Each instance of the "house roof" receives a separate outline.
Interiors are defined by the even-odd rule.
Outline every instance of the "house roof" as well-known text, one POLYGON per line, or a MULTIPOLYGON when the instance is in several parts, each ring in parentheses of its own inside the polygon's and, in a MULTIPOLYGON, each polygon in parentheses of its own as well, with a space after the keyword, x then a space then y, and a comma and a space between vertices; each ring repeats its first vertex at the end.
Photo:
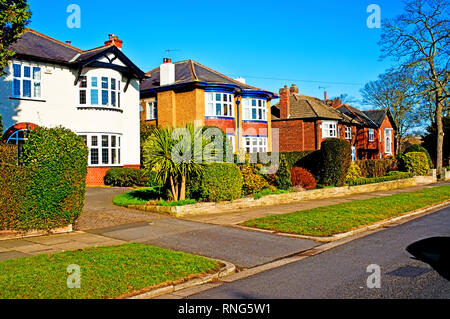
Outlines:
MULTIPOLYGON (((216 85, 224 84, 234 86, 244 91, 261 91, 269 93, 274 97, 278 96, 273 93, 248 85, 242 83, 190 59, 174 63, 175 67, 175 82, 172 84, 167 86, 167 89, 175 85, 193 84, 197 83, 218 84, 216 85)), ((146 73, 147 78, 142 81, 141 86, 141 92, 150 91, 166 88, 166 86, 160 86, 160 67, 146 73)))
MULTIPOLYGON (((290 119, 298 119, 317 118, 337 120, 351 122, 351 118, 329 106, 321 100, 317 98, 304 95, 297 94, 293 94, 289 96, 290 102, 290 119)), ((272 120, 280 120, 280 103, 272 106, 272 120)))
POLYGON ((356 108, 346 104, 344 104, 339 107, 336 109, 351 118, 354 122, 360 125, 362 125, 370 127, 378 127, 378 124, 366 114, 362 111, 356 108))
POLYGON ((140 79, 144 77, 144 73, 133 63, 116 47, 113 44, 100 47, 85 51, 47 36, 32 29, 27 28, 26 30, 18 40, 10 46, 10 49, 15 52, 16 56, 23 57, 74 66, 78 68, 85 66, 93 60, 109 52, 113 52, 117 56, 130 68, 133 74, 140 79))
POLYGON ((363 111, 364 115, 365 114, 373 121, 379 126, 381 126, 387 114, 387 110, 385 109, 379 109, 377 110, 371 110, 363 111))

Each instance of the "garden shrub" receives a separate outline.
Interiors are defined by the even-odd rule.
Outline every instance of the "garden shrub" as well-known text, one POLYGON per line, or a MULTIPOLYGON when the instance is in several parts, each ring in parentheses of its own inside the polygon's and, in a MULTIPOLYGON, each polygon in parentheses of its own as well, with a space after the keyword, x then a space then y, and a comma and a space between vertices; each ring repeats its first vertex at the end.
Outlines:
POLYGON ((374 160, 370 159, 362 160, 356 162, 359 167, 361 171, 361 175, 365 177, 380 177, 384 176, 389 172, 398 170, 399 168, 398 160, 393 157, 386 157, 388 158, 378 160, 374 160))
POLYGON ((310 172, 303 168, 297 167, 293 167, 290 172, 291 174, 291 181, 293 186, 296 187, 300 186, 304 189, 308 190, 316 188, 316 181, 314 177, 310 172))
POLYGON ((405 154, 403 159, 406 171, 411 173, 415 175, 423 175, 427 174, 429 169, 429 165, 427 157, 423 152, 412 152, 405 154))
POLYGON ((279 189, 284 190, 288 190, 292 187, 291 176, 287 161, 286 160, 283 155, 280 158, 280 163, 276 176, 276 187, 279 189))
MULTIPOLYGON (((199 177, 200 177, 199 183, 194 183, 195 190, 189 190, 189 196, 191 196, 197 192, 197 198, 192 198, 207 201, 211 201, 215 202, 222 201, 230 201, 241 197, 243 182, 243 178, 238 166, 232 163, 215 163, 206 165, 199 177)), ((188 187, 193 187, 191 183, 188 187)))
POLYGON ((20 187, 26 187, 26 196, 23 201, 16 229, 24 230, 37 229, 46 230, 58 227, 62 227, 74 223, 82 211, 85 197, 87 168, 88 164, 88 149, 83 139, 71 131, 61 127, 48 129, 42 127, 35 130, 29 135, 28 140, 24 145, 24 167, 27 177, 27 184, 20 187))
POLYGON ((351 147, 348 142, 337 138, 331 138, 324 141, 321 146, 320 177, 320 184, 340 186, 344 185, 351 161, 351 147))
POLYGON ((317 151, 305 152, 305 156, 298 160, 294 165, 296 167, 300 167, 304 168, 314 175, 316 177, 316 181, 318 179, 320 172, 318 163, 320 163, 321 157, 321 151, 319 150, 315 150, 317 151))
POLYGON ((271 186, 267 180, 262 176, 258 173, 261 169, 256 165, 252 165, 247 164, 239 166, 243 179, 243 186, 242 190, 244 195, 251 195, 261 191, 266 188, 270 188, 271 186))
POLYGON ((346 179, 348 181, 353 181, 357 179, 362 177, 360 168, 359 167, 356 163, 352 162, 349 168, 346 179))
POLYGON ((17 158, 17 146, 11 144, 7 144, 0 141, 0 164, 5 163, 12 164, 16 164, 17 158))
POLYGON ((130 168, 112 168, 107 171, 104 179, 105 185, 112 186, 120 187, 143 186, 148 186, 150 187, 161 186, 156 182, 155 177, 156 173, 152 172, 153 171, 148 172, 147 170, 130 168))
POLYGON ((425 154, 427 158, 429 166, 429 168, 433 168, 434 167, 433 164, 431 157, 428 151, 428 150, 421 146, 416 144, 412 144, 414 145, 411 145, 405 150, 403 154, 406 155, 407 153, 416 152, 421 152, 425 154))

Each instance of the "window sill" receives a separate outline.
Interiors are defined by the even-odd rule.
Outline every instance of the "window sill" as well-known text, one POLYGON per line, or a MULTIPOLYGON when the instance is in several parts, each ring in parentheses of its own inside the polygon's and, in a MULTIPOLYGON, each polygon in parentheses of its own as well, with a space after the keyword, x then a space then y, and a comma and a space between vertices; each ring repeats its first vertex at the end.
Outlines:
POLYGON ((101 168, 118 167, 123 167, 123 165, 121 164, 89 164, 88 167, 91 168, 101 168))
POLYGON ((39 99, 27 98, 10 97, 9 97, 10 100, 15 100, 26 101, 41 102, 46 102, 46 100, 39 99))
POLYGON ((266 120, 244 120, 241 122, 248 123, 246 122, 261 123, 268 123, 268 121, 266 120))
POLYGON ((231 120, 235 120, 235 117, 219 116, 205 116, 205 119, 222 119, 231 120))
POLYGON ((94 110, 109 111, 113 111, 123 113, 123 109, 111 107, 92 106, 77 106, 77 109, 80 110, 94 110))

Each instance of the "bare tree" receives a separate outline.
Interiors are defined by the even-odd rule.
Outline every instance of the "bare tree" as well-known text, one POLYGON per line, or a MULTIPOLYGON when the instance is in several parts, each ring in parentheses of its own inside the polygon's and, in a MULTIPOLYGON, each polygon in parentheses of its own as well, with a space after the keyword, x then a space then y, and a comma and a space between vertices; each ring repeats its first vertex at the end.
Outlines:
POLYGON ((401 150, 401 144, 409 130, 417 126, 419 122, 419 116, 415 110, 417 105, 418 99, 414 94, 414 90, 413 79, 409 73, 401 70, 389 70, 384 74, 380 75, 376 81, 372 81, 366 84, 360 91, 363 98, 362 104, 374 106, 377 108, 389 110, 397 127, 395 134, 396 148, 396 155, 401 150))
POLYGON ((439 174, 441 170, 443 161, 443 129, 442 116, 444 108, 448 103, 448 85, 450 76, 449 63, 450 50, 449 46, 450 22, 449 17, 450 5, 448 0, 406 0, 405 5, 405 13, 392 20, 384 20, 381 42, 383 57, 394 57, 402 68, 406 69, 415 74, 416 95, 428 100, 434 105, 434 120, 437 130, 437 156, 436 165, 439 174), (433 96, 433 102, 429 99, 433 96))

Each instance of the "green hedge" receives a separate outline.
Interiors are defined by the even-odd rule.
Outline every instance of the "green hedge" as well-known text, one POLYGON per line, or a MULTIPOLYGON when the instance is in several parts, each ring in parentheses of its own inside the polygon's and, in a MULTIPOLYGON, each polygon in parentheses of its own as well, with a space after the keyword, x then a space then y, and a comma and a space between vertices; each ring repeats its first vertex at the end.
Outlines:
POLYGON ((142 186, 155 187, 160 186, 156 181, 156 173, 142 169, 126 168, 113 168, 108 170, 106 174, 104 179, 105 185, 111 186, 122 187, 142 186))
POLYGON ((292 186, 291 175, 289 166, 288 162, 284 156, 280 156, 280 164, 278 170, 276 174, 276 179, 275 181, 277 189, 284 190, 289 190, 292 186))
POLYGON ((33 229, 46 230, 66 226, 75 222, 82 210, 84 203, 86 183, 88 149, 83 140, 72 132, 60 127, 55 129, 39 128, 33 131, 24 145, 23 157, 24 161, 23 167, 4 162, 12 160, 11 151, 7 156, 5 152, 0 153, 1 160, 0 169, 0 230, 29 230, 33 229))
POLYGON ((406 171, 413 173, 415 175, 426 175, 430 167, 429 166, 428 160, 426 156, 427 155, 422 152, 412 152, 405 154, 403 157, 404 164, 406 171))
POLYGON ((351 147, 348 142, 337 138, 330 138, 321 143, 321 155, 319 179, 319 183, 325 185, 330 185, 341 186, 345 183, 347 174, 351 163, 351 147))
POLYGON ((398 170, 399 166, 398 162, 395 158, 391 157, 387 157, 387 158, 376 160, 369 159, 357 161, 356 163, 359 167, 361 171, 362 176, 367 177, 380 177, 384 176, 389 172, 398 170))
POLYGON ((391 172, 388 176, 378 177, 364 178, 364 177, 351 180, 347 180, 345 184, 349 186, 353 186, 369 184, 384 182, 395 180, 405 179, 414 177, 414 174, 406 172, 391 172))
POLYGON ((429 168, 433 168, 434 166, 430 155, 428 151, 423 147, 419 145, 415 144, 412 145, 411 145, 404 151, 403 155, 406 155, 407 153, 416 152, 420 152, 424 153, 427 157, 429 168))
POLYGON ((213 202, 233 200, 241 197, 243 184, 243 178, 238 166, 232 163, 214 163, 206 165, 204 169, 200 175, 191 176, 188 182, 186 197, 202 201, 211 201, 213 202))

